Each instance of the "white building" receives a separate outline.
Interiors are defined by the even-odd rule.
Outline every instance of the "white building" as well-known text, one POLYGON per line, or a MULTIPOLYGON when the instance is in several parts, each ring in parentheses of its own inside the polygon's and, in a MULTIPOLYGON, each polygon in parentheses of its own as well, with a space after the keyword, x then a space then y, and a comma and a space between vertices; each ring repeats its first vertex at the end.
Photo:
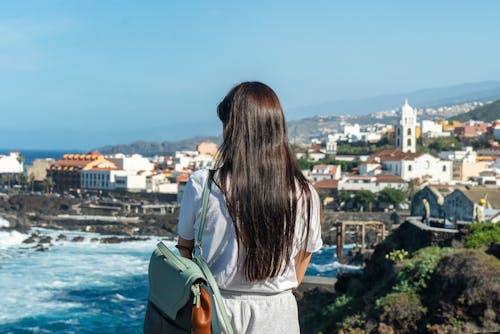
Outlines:
POLYGON ((403 152, 407 152, 416 153, 416 136, 417 114, 416 110, 409 105, 407 99, 401 109, 399 122, 395 125, 396 137, 396 147, 400 149, 403 152))
POLYGON ((437 122, 430 120, 422 120, 421 123, 421 134, 427 136, 425 137, 433 138, 444 137, 448 137, 452 134, 449 132, 443 132, 443 126, 441 122, 437 122))
POLYGON ((315 182, 320 181, 326 179, 331 179, 336 180, 340 179, 341 175, 341 166, 339 165, 326 164, 323 164, 319 165, 314 165, 310 175, 310 179, 315 182))
POLYGON ((403 152, 398 149, 393 150, 383 150, 372 155, 363 168, 360 168, 360 172, 365 171, 369 172, 377 169, 376 163, 380 164, 381 171, 393 174, 400 176, 403 180, 408 181, 417 178, 438 183, 448 183, 452 181, 453 166, 452 161, 442 160, 429 154, 403 152))
POLYGON ((116 176, 124 175, 128 174, 124 171, 118 170, 115 168, 101 168, 97 167, 87 170, 82 170, 80 175, 81 187, 82 189, 97 190, 115 190, 116 176))
POLYGON ((138 192, 147 191, 147 173, 137 173, 132 171, 120 170, 113 167, 98 165, 93 168, 81 171, 80 178, 82 189, 108 191, 121 191, 138 192))
POLYGON ((439 157, 443 159, 447 160, 471 163, 475 163, 477 160, 477 152, 474 151, 473 147, 467 146, 469 147, 465 147, 458 151, 443 151, 439 153, 439 157))
POLYGON ((151 171, 155 168, 153 163, 148 159, 139 154, 135 154, 128 156, 121 153, 111 155, 106 157, 106 159, 112 162, 116 165, 118 169, 130 172, 147 171, 151 171))
POLYGON ((147 175, 146 183, 147 191, 157 193, 164 193, 177 194, 178 190, 177 183, 171 183, 167 175, 161 172, 158 173, 154 173, 148 176, 147 175))
POLYGON ((147 187, 146 175, 142 174, 126 174, 122 175, 115 175, 115 182, 114 189, 119 190, 133 192, 138 192, 145 191, 147 187))
POLYGON ((0 155, 0 174, 16 174, 23 173, 23 162, 21 154, 18 152, 10 152, 9 155, 0 155))
POLYGON ((333 135, 328 135, 328 140, 326 144, 326 153, 332 155, 336 154, 337 150, 337 140, 335 136, 333 135))
POLYGON ((212 168, 214 161, 214 157, 210 155, 200 154, 196 151, 179 151, 175 153, 175 170, 178 171, 195 170, 208 168, 212 168))
POLYGON ((365 175, 355 175, 343 177, 338 184, 338 191, 353 191, 368 190, 376 193, 386 188, 392 188, 402 190, 404 189, 407 183, 400 177, 396 175, 392 174, 379 174, 375 176, 365 175))

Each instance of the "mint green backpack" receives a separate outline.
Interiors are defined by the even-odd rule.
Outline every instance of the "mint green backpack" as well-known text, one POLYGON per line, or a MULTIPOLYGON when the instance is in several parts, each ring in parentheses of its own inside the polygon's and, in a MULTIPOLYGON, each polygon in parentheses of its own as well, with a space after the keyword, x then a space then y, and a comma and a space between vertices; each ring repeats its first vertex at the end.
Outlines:
POLYGON ((200 226, 195 244, 192 260, 174 254, 163 242, 159 242, 151 257, 148 271, 150 288, 144 326, 144 334, 163 333, 191 333, 191 311, 194 304, 200 305, 200 287, 204 288, 210 293, 212 309, 212 333, 220 333, 233 334, 233 330, 225 309, 219 289, 211 272, 202 255, 201 243, 212 179, 209 174, 203 193, 203 199, 200 220, 200 226), (222 325, 219 321, 218 313, 222 321, 222 325))

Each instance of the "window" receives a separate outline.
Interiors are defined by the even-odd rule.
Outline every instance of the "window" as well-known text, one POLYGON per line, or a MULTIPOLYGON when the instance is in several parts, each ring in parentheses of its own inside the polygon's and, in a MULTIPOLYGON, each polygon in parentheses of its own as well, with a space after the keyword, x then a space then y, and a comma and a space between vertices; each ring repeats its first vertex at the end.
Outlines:
POLYGON ((398 126, 397 131, 397 135, 400 136, 401 132, 401 130, 398 126))
POLYGON ((407 145, 409 146, 413 145, 411 143, 411 139, 408 139, 407 141, 407 145))
POLYGON ((442 171, 445 172, 446 172, 447 168, 446 170, 446 165, 443 165, 442 167, 442 171))
POLYGON ((412 165, 408 165, 408 171, 411 172, 412 170, 412 165))
POLYGON ((411 135, 411 128, 408 128, 407 133, 409 135, 411 135))
POLYGON ((398 148, 400 145, 400 140, 398 137, 396 145, 398 148))

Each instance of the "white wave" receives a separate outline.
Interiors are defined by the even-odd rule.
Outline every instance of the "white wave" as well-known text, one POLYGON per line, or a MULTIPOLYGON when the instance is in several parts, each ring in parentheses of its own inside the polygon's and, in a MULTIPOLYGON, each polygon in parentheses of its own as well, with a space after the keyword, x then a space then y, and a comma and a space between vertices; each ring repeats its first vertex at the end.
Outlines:
POLYGON ((113 295, 112 299, 115 301, 133 301, 136 299, 132 298, 128 298, 118 293, 117 293, 113 295))
POLYGON ((352 265, 342 264, 337 261, 335 261, 330 263, 324 264, 320 264, 310 263, 308 267, 320 273, 338 270, 359 270, 363 268, 364 267, 356 266, 352 265))
POLYGON ((0 228, 9 228, 10 226, 10 222, 4 218, 0 216, 0 228))
POLYGON ((5 249, 14 246, 22 245, 22 241, 26 239, 28 235, 21 233, 17 231, 0 231, 0 249, 5 249))
POLYGON ((334 265, 335 262, 331 263, 325 264, 317 264, 311 263, 309 264, 309 268, 314 270, 320 273, 331 271, 335 270, 336 268, 334 265))
MULTIPOLYGON (((52 237, 52 244, 45 252, 37 252, 32 248, 24 249, 22 242, 29 236, 15 231, 9 232, 0 231, 0 248, 6 248, 0 252, 1 301, 0 314, 0 323, 14 322, 26 317, 34 317, 45 314, 52 314, 66 312, 72 308, 85 309, 89 307, 72 300, 68 302, 59 298, 68 292, 66 291, 104 288, 105 290, 119 288, 120 279, 138 275, 146 275, 148 268, 149 256, 153 251, 158 240, 156 238, 145 240, 112 244, 101 243, 100 239, 106 237, 101 235, 71 231, 57 231, 37 228, 30 232, 52 237), (84 242, 71 242, 73 238, 79 236, 84 237, 84 242), (59 234, 64 234, 67 239, 57 241, 59 234), (91 240, 97 237, 97 241, 91 240)), ((115 294, 112 298, 119 302, 134 300, 119 294, 115 294)), ((170 240, 165 242, 173 247, 174 241, 170 240)))

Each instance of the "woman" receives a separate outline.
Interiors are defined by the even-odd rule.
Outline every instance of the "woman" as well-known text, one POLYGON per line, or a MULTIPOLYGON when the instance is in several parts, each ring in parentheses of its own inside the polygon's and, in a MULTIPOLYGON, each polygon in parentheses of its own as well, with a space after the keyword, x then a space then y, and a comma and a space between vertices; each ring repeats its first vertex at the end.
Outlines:
POLYGON ((320 207, 318 195, 302 174, 289 146, 284 115, 278 98, 271 88, 259 82, 245 82, 234 87, 218 106, 218 115, 223 124, 223 140, 214 172, 198 171, 192 174, 184 191, 178 228, 179 238, 178 247, 183 256, 190 257, 198 227, 202 193, 207 177, 213 178, 202 243, 203 253, 220 289, 235 332, 240 333, 300 333, 296 301, 291 291, 301 283, 312 253, 321 248, 320 207))

